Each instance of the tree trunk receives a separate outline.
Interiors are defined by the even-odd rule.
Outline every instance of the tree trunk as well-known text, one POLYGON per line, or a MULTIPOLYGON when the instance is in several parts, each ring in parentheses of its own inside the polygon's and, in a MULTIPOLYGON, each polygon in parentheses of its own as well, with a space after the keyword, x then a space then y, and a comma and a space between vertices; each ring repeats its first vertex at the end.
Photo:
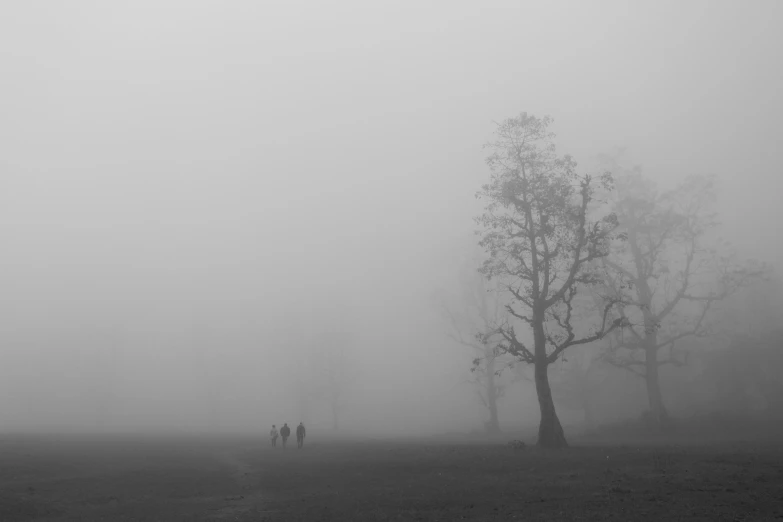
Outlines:
POLYGON ((564 448, 568 446, 563 429, 556 412, 548 377, 548 364, 546 350, 546 341, 542 319, 534 320, 535 359, 534 364, 536 388, 541 415, 540 419, 538 439, 537 445, 542 448, 551 449, 564 448))
POLYGON ((654 335, 646 337, 645 360, 645 376, 649 407, 650 419, 655 429, 662 429, 666 427, 668 423, 668 416, 662 396, 659 377, 659 367, 657 355, 656 338, 654 335))
POLYGON ((495 363, 494 348, 492 348, 487 358, 486 368, 487 388, 486 386, 487 401, 487 405, 490 415, 490 419, 485 425, 487 433, 492 435, 500 433, 499 421, 497 407, 497 391, 495 383, 495 363))
POLYGON ((645 365, 645 377, 649 408, 649 418, 654 428, 660 430, 668 424, 668 417, 662 397, 659 376, 657 333, 660 318, 656 318, 652 310, 653 292, 649 285, 643 263, 644 257, 638 243, 637 234, 634 232, 629 235, 629 240, 633 254, 637 277, 635 282, 640 300, 645 306, 642 311, 643 315, 645 332, 644 339, 645 365))

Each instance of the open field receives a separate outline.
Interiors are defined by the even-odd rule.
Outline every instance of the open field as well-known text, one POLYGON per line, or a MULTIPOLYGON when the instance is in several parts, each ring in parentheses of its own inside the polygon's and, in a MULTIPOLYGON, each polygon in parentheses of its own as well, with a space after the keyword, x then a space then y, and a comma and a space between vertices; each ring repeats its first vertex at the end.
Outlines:
POLYGON ((6 436, 0 439, 0 521, 185 520, 295 521, 454 520, 703 520, 783 520, 783 442, 778 446, 768 443, 722 444, 705 446, 646 445, 637 447, 590 445, 547 454, 533 449, 515 450, 502 443, 469 444, 428 439, 404 441, 334 441, 310 440, 303 450, 267 447, 265 440, 229 439, 110 437, 99 438, 6 436))

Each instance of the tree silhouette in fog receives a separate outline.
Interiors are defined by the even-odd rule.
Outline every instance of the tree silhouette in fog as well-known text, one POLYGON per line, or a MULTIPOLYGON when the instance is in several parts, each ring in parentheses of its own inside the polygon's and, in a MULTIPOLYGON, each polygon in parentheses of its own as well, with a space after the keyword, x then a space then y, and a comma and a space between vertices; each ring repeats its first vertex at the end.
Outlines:
POLYGON ((610 190, 612 185, 611 175, 606 173, 597 178, 577 173, 575 161, 569 156, 557 156, 552 134, 548 130, 551 120, 548 116, 541 119, 524 113, 498 124, 494 140, 487 145, 492 152, 487 159, 491 179, 476 196, 487 202, 484 213, 476 219, 482 228, 480 244, 489 255, 480 270, 487 277, 497 279, 510 296, 510 302, 506 307, 507 319, 496 326, 503 339, 499 348, 534 366, 534 376, 541 416, 538 435, 538 445, 547 449, 568 446, 555 409, 547 369, 569 347, 593 342, 621 324, 621 319, 611 320, 612 302, 607 302, 598 313, 585 333, 576 332, 574 315, 575 307, 592 305, 592 299, 586 299, 588 288, 602 281, 593 261, 608 255, 610 240, 617 225, 616 216, 608 212, 599 217, 592 216, 600 210, 596 196, 599 190, 610 190), (517 324, 532 332, 532 346, 517 333, 517 324))
POLYGON ((728 297, 748 282, 762 273, 761 268, 737 264, 711 235, 718 224, 714 208, 716 189, 713 177, 690 176, 671 191, 659 193, 651 181, 642 176, 640 169, 624 170, 610 158, 612 169, 623 173, 618 177, 613 208, 618 219, 623 240, 614 242, 611 255, 601 260, 608 267, 606 280, 617 297, 619 314, 627 320, 627 327, 613 334, 612 349, 607 352, 605 360, 645 379, 649 408, 649 418, 655 427, 665 427, 669 418, 662 394, 659 373, 660 366, 685 364, 685 354, 678 354, 677 348, 687 337, 704 337, 710 334, 707 318, 716 303, 728 297))

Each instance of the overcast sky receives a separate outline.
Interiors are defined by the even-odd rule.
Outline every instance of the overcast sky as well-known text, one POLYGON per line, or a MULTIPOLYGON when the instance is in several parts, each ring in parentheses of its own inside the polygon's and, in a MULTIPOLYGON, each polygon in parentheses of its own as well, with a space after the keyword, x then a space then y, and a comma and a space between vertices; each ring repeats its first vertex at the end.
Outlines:
POLYGON ((379 353, 397 353, 399 361, 428 348, 411 344, 443 337, 433 326, 430 295, 456 246, 469 242, 477 206, 473 195, 487 176, 482 147, 497 121, 523 112, 554 116, 559 148, 587 167, 595 155, 620 147, 665 187, 690 173, 716 173, 723 179, 722 214, 730 239, 750 255, 781 264, 779 199, 783 188, 779 156, 783 110, 783 3, 776 1, 359 1, 337 0, 332 2, 156 0, 127 2, 7 0, 0 7, 0 299, 2 330, 114 323, 130 329, 164 329, 172 324, 209 323, 223 328, 252 323, 258 330, 345 328, 359 323, 379 353))

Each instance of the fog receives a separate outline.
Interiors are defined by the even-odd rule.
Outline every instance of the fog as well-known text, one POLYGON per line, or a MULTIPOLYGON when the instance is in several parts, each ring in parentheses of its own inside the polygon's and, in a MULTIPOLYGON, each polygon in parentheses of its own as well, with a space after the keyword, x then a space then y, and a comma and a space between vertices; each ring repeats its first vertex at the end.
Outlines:
MULTIPOLYGON (((341 397, 340 429, 348 433, 409 434, 481 429, 483 414, 470 387, 461 383, 472 359, 453 345, 433 293, 455 286, 476 241, 473 218, 482 210, 474 195, 488 177, 483 146, 499 121, 522 112, 553 116, 559 153, 570 153, 587 170, 599 155, 620 148, 664 188, 693 173, 719 175, 722 231, 743 255, 783 266, 779 227, 783 183, 778 158, 783 117, 783 46, 777 25, 783 5, 770 1, 419 2, 117 1, 5 2, 0 8, 0 338, 0 430, 110 430, 267 431, 272 424, 308 422, 313 434, 334 428, 327 400, 303 408, 298 393, 312 381, 325 340, 347 335, 351 371, 341 397)), ((537 423, 534 389, 520 386, 502 414, 510 425, 537 423)))

